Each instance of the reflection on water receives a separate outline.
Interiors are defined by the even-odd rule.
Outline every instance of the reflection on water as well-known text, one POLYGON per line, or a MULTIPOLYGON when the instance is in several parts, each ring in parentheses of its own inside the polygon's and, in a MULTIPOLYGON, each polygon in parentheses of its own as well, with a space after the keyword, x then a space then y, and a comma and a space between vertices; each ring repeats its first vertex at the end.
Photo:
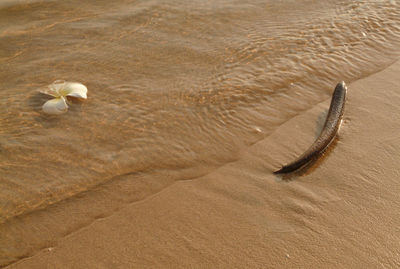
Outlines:
MULTIPOLYGON (((231 0, 209 1, 94 1, 90 4, 71 1, 15 1, 0 6, 0 222, 8 239, 0 237, 1 245, 13 244, 12 234, 23 234, 26 238, 35 233, 23 227, 22 218, 45 219, 46 209, 62 222, 64 213, 56 212, 54 204, 71 202, 71 209, 81 213, 74 227, 115 209, 127 202, 142 199, 177 180, 192 179, 235 159, 241 149, 267 136, 281 124, 297 114, 328 98, 337 82, 343 80, 348 82, 367 75, 389 65, 398 53, 400 6, 394 1, 283 1, 235 1, 231 0), (43 114, 40 107, 49 97, 38 93, 39 89, 58 79, 83 82, 89 89, 88 101, 70 107, 66 114, 56 117, 43 114), (85 202, 97 205, 89 210, 80 206, 79 199, 83 194, 85 202), (107 202, 99 204, 99 197, 107 202)), ((22 247, 0 249, 1 264, 6 264, 33 250, 22 247)), ((70 228, 58 228, 55 237, 66 234, 70 228)), ((39 249, 49 242, 43 239, 36 242, 39 249)))

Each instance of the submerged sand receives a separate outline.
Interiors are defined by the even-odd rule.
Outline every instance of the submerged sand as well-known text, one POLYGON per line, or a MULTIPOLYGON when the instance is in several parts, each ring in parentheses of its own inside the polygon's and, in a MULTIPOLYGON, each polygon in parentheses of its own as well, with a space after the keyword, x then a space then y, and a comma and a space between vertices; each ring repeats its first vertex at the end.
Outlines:
POLYGON ((304 174, 284 179, 272 174, 274 170, 298 156, 312 143, 321 128, 330 99, 291 119, 277 129, 273 134, 243 151, 238 161, 229 163, 199 178, 174 183, 160 192, 141 201, 131 203, 107 217, 99 218, 87 226, 56 241, 53 246, 42 250, 31 257, 22 259, 6 268, 382 268, 400 268, 400 135, 400 62, 396 62, 385 70, 350 84, 344 120, 337 143, 323 158, 304 174))

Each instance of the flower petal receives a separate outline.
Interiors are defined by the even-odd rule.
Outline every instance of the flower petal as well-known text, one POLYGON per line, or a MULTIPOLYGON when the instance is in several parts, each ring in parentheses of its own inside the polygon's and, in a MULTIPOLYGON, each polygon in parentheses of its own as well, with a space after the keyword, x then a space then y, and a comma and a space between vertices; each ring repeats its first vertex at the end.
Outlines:
POLYGON ((67 83, 65 80, 58 80, 54 81, 51 85, 48 85, 53 88, 56 92, 59 92, 64 89, 64 88, 67 83))
POLYGON ((80 83, 74 82, 67 82, 63 90, 64 96, 70 96, 85 99, 87 98, 87 91, 88 91, 86 86, 80 83))
POLYGON ((42 109, 45 113, 54 115, 58 115, 64 113, 68 110, 68 106, 64 98, 63 97, 59 97, 59 98, 52 99, 47 101, 42 107, 42 109))
POLYGON ((51 84, 47 86, 47 89, 44 89, 39 92, 50 95, 56 97, 60 97, 60 92, 62 92, 66 84, 67 83, 63 80, 56 80, 51 84))
POLYGON ((41 93, 53 96, 54 97, 59 97, 59 95, 54 89, 49 86, 48 88, 43 89, 39 90, 41 93))

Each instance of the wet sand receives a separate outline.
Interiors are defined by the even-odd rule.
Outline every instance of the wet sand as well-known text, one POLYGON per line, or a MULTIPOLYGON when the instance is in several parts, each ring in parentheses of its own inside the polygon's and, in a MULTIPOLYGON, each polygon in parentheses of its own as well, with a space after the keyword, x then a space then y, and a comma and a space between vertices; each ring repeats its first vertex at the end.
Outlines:
POLYGON ((312 143, 322 126, 330 100, 325 101, 287 121, 268 137, 252 145, 241 152, 238 160, 219 167, 204 176, 189 180, 175 182, 161 191, 141 201, 129 203, 109 216, 97 218, 94 222, 56 241, 53 245, 15 263, 6 268, 381 268, 396 268, 400 266, 400 179, 400 138, 398 134, 400 129, 400 62, 396 62, 384 70, 350 84, 344 120, 337 143, 323 158, 303 174, 284 179, 272 174, 274 170, 298 156, 312 143))

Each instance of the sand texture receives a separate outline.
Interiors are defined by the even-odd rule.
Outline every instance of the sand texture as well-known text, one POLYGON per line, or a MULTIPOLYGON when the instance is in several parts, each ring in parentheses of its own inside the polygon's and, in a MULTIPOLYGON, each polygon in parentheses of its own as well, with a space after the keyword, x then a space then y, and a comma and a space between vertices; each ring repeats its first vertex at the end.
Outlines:
POLYGON ((313 141, 321 130, 330 100, 325 101, 294 117, 279 127, 273 134, 242 151, 238 161, 228 163, 199 178, 177 182, 157 193, 141 201, 128 204, 110 216, 101 218, 69 235, 56 241, 55 245, 10 265, 7 269, 26 268, 295 268, 400 268, 400 262, 400 91, 400 62, 396 62, 385 70, 349 84, 344 120, 337 143, 318 162, 303 174, 284 179, 271 173, 300 155, 313 141))

